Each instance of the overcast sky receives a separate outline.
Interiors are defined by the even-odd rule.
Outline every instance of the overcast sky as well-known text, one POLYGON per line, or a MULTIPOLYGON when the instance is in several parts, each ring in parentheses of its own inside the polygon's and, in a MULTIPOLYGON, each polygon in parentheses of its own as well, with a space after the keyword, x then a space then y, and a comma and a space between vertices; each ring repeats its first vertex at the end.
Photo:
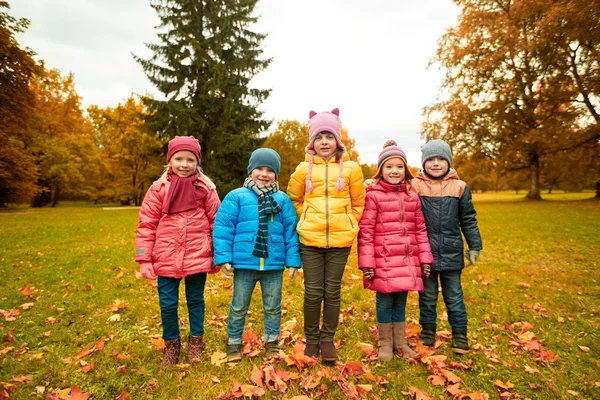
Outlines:
MULTIPOLYGON (((309 110, 322 111, 339 107, 341 120, 356 142, 362 162, 375 163, 384 142, 393 138, 406 151, 409 164, 420 165, 420 129, 422 108, 436 101, 442 74, 436 67, 426 68, 437 47, 437 40, 449 27, 455 24, 458 10, 451 0, 260 0, 257 11, 261 18, 254 30, 269 35, 264 43, 265 57, 273 57, 273 63, 251 82, 255 87, 272 89, 272 94, 262 107, 268 119, 292 119, 307 121, 309 110)), ((11 16, 28 18, 31 22, 29 30, 18 38, 20 43, 33 49, 48 67, 74 73, 77 91, 83 98, 83 105, 115 106, 134 93, 157 93, 131 55, 150 56, 143 43, 156 43, 155 27, 159 21, 147 0, 9 0, 11 16)))

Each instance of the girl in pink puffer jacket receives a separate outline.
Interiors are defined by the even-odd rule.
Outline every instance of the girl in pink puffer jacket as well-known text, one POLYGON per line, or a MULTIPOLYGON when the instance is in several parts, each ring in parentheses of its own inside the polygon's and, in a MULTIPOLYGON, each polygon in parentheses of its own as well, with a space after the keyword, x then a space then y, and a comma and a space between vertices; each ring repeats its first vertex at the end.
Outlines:
POLYGON ((394 350, 412 358, 417 355, 407 344, 405 334, 405 310, 408 291, 423 291, 422 272, 428 274, 433 259, 427 235, 427 231, 419 197, 411 187, 410 181, 413 177, 408 167, 405 154, 395 141, 387 141, 378 159, 378 169, 373 183, 367 190, 364 212, 359 223, 358 247, 359 267, 363 272, 364 287, 376 291, 376 312, 379 335, 379 357, 381 361, 391 361, 394 350))
POLYGON ((213 183, 200 171, 201 149, 198 140, 190 136, 177 136, 169 142, 167 155, 168 169, 159 180, 155 181, 146 194, 139 215, 139 224, 137 230, 135 259, 140 265, 141 275, 148 280, 158 278, 158 290, 165 347, 161 367, 177 364, 181 346, 178 312, 179 294, 179 284, 184 278, 186 287, 185 291, 189 316, 190 332, 188 350, 188 362, 199 361, 204 347, 203 337, 205 308, 204 293, 207 273, 216 273, 220 269, 214 266, 212 237, 213 225, 220 202, 213 183))

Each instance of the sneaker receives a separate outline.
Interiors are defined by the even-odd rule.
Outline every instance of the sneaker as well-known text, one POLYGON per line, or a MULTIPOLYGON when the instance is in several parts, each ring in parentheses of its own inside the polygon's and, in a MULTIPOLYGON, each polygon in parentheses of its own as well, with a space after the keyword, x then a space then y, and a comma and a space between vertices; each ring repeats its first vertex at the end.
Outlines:
POLYGON ((272 342, 267 342, 265 345, 266 356, 268 357, 272 357, 278 355, 280 351, 280 348, 278 342, 274 341, 272 342))
POLYGON ((242 357, 242 344, 228 344, 227 347, 227 361, 230 362, 237 362, 241 361, 242 357))

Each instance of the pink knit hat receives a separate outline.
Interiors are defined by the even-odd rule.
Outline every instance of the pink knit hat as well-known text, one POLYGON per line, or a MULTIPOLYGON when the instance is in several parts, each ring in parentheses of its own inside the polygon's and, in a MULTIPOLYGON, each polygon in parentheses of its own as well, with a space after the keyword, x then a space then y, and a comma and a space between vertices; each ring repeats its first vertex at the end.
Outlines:
MULTIPOLYGON (((305 149, 306 153, 309 154, 310 158, 306 182, 305 185, 306 192, 311 193, 313 189, 312 179, 311 181, 312 173, 313 159, 316 154, 314 147, 314 142, 317 134, 324 132, 328 132, 334 135, 338 148, 345 152, 346 148, 341 139, 341 128, 339 116, 339 109, 335 108, 330 112, 322 112, 318 113, 314 111, 309 111, 309 142, 305 149)), ((340 158, 339 163, 340 164, 339 175, 336 185, 336 189, 338 192, 343 190, 345 185, 343 177, 343 158, 340 158)))
POLYGON ((196 158, 198 163, 200 163, 201 157, 201 147, 198 140, 192 136, 176 136, 168 142, 167 163, 173 155, 179 151, 189 151, 193 153, 196 158))

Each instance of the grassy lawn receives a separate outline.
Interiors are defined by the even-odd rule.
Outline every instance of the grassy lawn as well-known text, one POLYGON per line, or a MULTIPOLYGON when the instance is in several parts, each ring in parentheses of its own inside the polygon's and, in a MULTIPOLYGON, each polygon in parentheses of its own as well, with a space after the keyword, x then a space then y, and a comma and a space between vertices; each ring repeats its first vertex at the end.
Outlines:
MULTIPOLYGON (((485 248, 477 265, 464 271, 463 279, 469 317, 469 335, 473 349, 469 355, 458 356, 449 351, 447 321, 441 320, 436 353, 424 352, 422 361, 410 362, 397 356, 391 363, 379 364, 367 345, 375 345, 374 293, 363 289, 353 254, 345 275, 342 297, 343 318, 338 333, 341 359, 339 365, 308 364, 292 350, 302 339, 302 278, 284 284, 284 354, 278 360, 264 361, 261 347, 249 334, 246 348, 250 353, 235 367, 222 362, 232 280, 221 274, 209 276, 206 293, 205 363, 190 365, 184 363, 165 370, 159 369, 161 328, 155 283, 136 277, 137 265, 133 261, 137 209, 104 210, 100 207, 60 207, 56 209, 18 209, 0 213, 0 399, 61 398, 181 399, 251 397, 252 392, 267 399, 316 398, 409 398, 443 398, 471 394, 471 398, 539 399, 600 398, 600 201, 589 199, 593 194, 555 194, 542 196, 556 201, 527 202, 511 196, 485 193, 474 195, 485 248)), ((262 337, 262 312, 257 288, 246 329, 262 337)), ((418 322, 417 294, 410 293, 407 309, 409 324, 418 322)), ((188 334, 187 313, 182 305, 180 315, 184 336, 188 334)), ((442 303, 438 310, 444 320, 442 303)))

